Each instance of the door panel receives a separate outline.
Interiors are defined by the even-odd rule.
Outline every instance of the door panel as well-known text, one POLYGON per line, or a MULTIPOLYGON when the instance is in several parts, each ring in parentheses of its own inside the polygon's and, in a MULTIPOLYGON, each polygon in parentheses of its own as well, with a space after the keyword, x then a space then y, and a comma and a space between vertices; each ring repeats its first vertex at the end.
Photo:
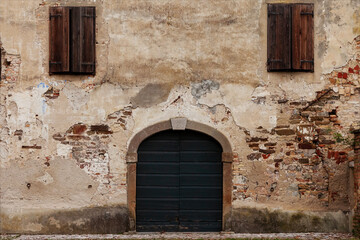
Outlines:
POLYGON ((144 163, 138 163, 137 168, 138 171, 153 174, 179 174, 179 168, 178 163, 174 162, 151 162, 148 162, 144 163))
POLYGON ((222 165, 221 160, 222 148, 218 142, 205 134, 190 130, 182 131, 167 130, 156 134, 143 141, 140 145, 138 150, 136 204, 136 213, 137 231, 221 231, 222 222, 222 165))

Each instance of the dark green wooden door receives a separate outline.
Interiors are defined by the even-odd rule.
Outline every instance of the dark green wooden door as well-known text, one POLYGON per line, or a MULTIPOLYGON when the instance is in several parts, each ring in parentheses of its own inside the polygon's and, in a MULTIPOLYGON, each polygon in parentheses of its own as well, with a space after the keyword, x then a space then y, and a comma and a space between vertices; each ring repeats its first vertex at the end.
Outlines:
POLYGON ((156 134, 143 141, 139 147, 138 152, 137 178, 136 209, 137 231, 221 231, 222 221, 222 170, 221 157, 222 149, 219 143, 209 136, 199 132, 187 130, 185 131, 178 131, 168 130, 156 134))

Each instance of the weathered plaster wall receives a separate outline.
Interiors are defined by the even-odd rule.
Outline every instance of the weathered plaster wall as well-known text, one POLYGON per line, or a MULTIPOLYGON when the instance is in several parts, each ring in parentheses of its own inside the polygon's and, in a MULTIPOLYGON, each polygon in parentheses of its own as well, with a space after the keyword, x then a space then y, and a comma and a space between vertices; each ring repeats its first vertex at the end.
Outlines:
POLYGON ((352 193, 349 182, 351 171, 347 166, 353 157, 353 150, 344 143, 337 144, 332 136, 334 132, 348 133, 352 124, 360 120, 359 65, 360 33, 359 0, 335 0, 277 1, 273 0, 199 1, 158 1, 76 0, 59 1, 51 0, 0 0, 0 38, 3 50, 0 88, 1 232, 84 232, 98 225, 97 232, 116 232, 128 230, 126 207, 126 160, 127 146, 134 135, 149 125, 180 116, 214 127, 229 139, 234 152, 233 175, 233 217, 232 230, 237 231, 254 231, 256 219, 275 219, 278 223, 260 231, 349 231, 348 218, 353 207, 350 203, 352 193), (266 68, 266 2, 310 2, 315 4, 315 73, 267 73, 266 68), (96 76, 48 75, 48 8, 56 5, 96 5, 96 76), (280 223, 292 217, 296 219, 312 219, 316 224, 304 227, 285 226, 280 223), (118 221, 122 227, 107 228, 96 221, 118 221), (256 216, 244 224, 241 214, 256 216))

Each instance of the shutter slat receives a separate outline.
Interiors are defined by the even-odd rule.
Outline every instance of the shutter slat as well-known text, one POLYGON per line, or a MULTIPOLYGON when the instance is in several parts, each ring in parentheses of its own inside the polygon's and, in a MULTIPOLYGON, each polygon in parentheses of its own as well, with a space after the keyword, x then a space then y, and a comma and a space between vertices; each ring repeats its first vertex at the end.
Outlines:
POLYGON ((312 73, 314 70, 314 33, 313 15, 314 9, 312 4, 297 4, 292 6, 292 36, 293 40, 292 57, 292 68, 295 70, 311 71, 312 73))
POLYGON ((282 4, 269 4, 268 7, 268 39, 267 41, 268 45, 267 49, 268 61, 267 63, 268 71, 287 70, 291 70, 291 54, 290 47, 291 37, 290 32, 291 10, 290 5, 282 4))
POLYGON ((82 46, 81 41, 82 30, 81 15, 81 11, 80 7, 71 7, 71 71, 76 73, 80 73, 81 71, 81 50, 82 46))
POLYGON ((95 7, 81 7, 81 22, 82 26, 81 45, 81 54, 80 71, 83 73, 87 73, 94 74, 95 72, 95 7))
POLYGON ((49 46, 49 70, 50 74, 55 73, 69 72, 69 9, 65 7, 51 7, 49 10, 50 14, 49 19, 50 17, 49 46))
POLYGON ((72 42, 72 54, 71 58, 72 64, 72 73, 82 73, 95 74, 95 7, 73 7, 71 10, 72 42))

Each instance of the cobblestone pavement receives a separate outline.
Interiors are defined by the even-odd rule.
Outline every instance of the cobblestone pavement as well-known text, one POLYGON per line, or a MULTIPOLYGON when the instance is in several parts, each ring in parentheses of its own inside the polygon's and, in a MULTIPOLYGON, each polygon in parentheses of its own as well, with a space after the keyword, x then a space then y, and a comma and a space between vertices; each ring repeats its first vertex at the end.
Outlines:
POLYGON ((81 235, 1 235, 0 239, 7 240, 43 240, 47 239, 51 240, 60 239, 294 239, 317 240, 324 239, 329 240, 352 239, 356 238, 352 238, 351 234, 331 233, 281 233, 259 234, 246 234, 224 233, 137 233, 135 234, 125 234, 119 235, 109 234, 93 235, 89 234, 81 235))

